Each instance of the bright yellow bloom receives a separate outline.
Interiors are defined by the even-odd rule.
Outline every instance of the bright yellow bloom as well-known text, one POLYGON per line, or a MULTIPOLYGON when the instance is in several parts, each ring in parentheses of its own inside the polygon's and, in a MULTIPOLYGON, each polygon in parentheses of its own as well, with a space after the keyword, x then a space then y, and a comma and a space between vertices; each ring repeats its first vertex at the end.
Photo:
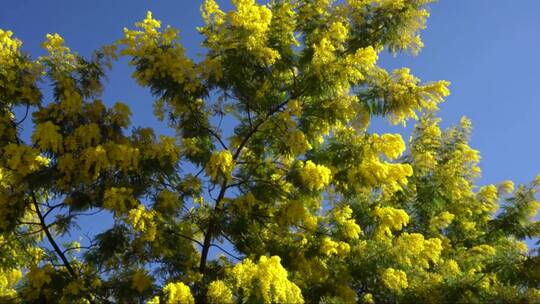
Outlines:
POLYGON ((228 150, 221 150, 223 151, 216 152, 212 154, 205 168, 207 173, 211 178, 212 180, 217 181, 220 177, 224 177, 226 179, 230 179, 235 166, 235 163, 231 154, 228 150))
POLYGON ((130 224, 136 231, 141 232, 144 240, 151 241, 155 240, 156 230, 156 225, 154 221, 155 214, 156 214, 154 210, 146 210, 145 206, 141 204, 139 206, 130 210, 127 215, 126 222, 130 224))
POLYGON ((434 217, 430 220, 430 227, 434 229, 443 229, 449 226, 452 222, 455 217, 455 215, 447 211, 443 211, 445 212, 442 212, 438 215, 434 217))
POLYGON ((295 131, 287 132, 284 138, 284 142, 290 150, 292 155, 296 155, 304 153, 312 148, 305 135, 302 131, 298 130, 293 130, 295 131))
POLYGON ((318 165, 309 160, 308 160, 300 171, 300 177, 304 185, 310 190, 320 190, 329 184, 331 180, 332 175, 330 169, 322 165, 318 165))
POLYGON ((254 264, 251 260, 247 259, 236 265, 229 273, 230 278, 234 283, 234 287, 243 291, 242 294, 245 296, 253 295, 257 298, 260 298, 262 303, 304 303, 304 301, 299 287, 287 279, 288 274, 281 264, 279 256, 274 256, 269 258, 265 256, 261 256, 258 264, 254 264))
POLYGON ((379 219, 379 223, 376 234, 378 238, 391 237, 392 235, 391 230, 400 230, 409 223, 409 216, 405 211, 401 209, 397 209, 390 207, 375 207, 374 213, 375 217, 379 219))
POLYGON ((379 149, 390 159, 396 159, 402 154, 405 149, 405 144, 400 134, 383 134, 381 137, 375 136, 375 141, 377 148, 375 149, 379 149))
POLYGON ((352 217, 352 209, 347 205, 340 208, 336 208, 334 211, 334 217, 338 225, 342 228, 343 232, 347 238, 352 239, 358 239, 362 232, 360 227, 355 221, 352 217))
POLYGON ((367 304, 375 304, 375 302, 373 298, 373 295, 371 293, 367 293, 363 296, 362 301, 362 303, 367 304))
POLYGON ((406 273, 400 270, 396 270, 392 268, 388 268, 383 272, 382 276, 382 280, 385 286, 391 290, 391 291, 399 293, 402 289, 406 289, 408 286, 407 276, 406 273))
POLYGON ((209 284, 208 291, 207 295, 209 303, 214 304, 221 304, 219 303, 227 304, 234 303, 234 299, 231 291, 229 287, 221 280, 217 280, 209 284))
POLYGON ((168 283, 163 289, 165 296, 165 304, 195 304, 194 299, 191 293, 190 288, 180 281, 176 283, 168 283))

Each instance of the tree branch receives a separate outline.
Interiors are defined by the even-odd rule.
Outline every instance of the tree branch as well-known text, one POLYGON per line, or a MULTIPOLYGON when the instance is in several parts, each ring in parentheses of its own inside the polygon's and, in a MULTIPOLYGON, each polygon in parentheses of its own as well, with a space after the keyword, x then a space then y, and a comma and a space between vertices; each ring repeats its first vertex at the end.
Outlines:
POLYGON ((77 275, 69 262, 58 245, 55 241, 46 224, 45 219, 42 214, 38 203, 37 199, 33 190, 31 190, 31 195, 35 209, 41 224, 42 228, 54 250, 60 258, 70 274, 75 279, 77 275))

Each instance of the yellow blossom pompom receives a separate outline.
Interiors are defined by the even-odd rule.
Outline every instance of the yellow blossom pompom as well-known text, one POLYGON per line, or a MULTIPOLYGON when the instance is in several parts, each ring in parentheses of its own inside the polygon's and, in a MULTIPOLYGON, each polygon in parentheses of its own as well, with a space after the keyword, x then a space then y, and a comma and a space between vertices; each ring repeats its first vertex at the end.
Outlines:
POLYGON ((0 299, 4 298, 10 298, 16 296, 16 290, 15 288, 20 280, 22 276, 21 270, 16 269, 0 269, 0 299))
POLYGON ((320 190, 329 184, 331 180, 331 171, 326 167, 322 165, 318 165, 308 160, 303 167, 300 172, 300 177, 304 185, 310 190, 320 190))
POLYGON ((296 155, 301 154, 311 149, 312 147, 308 141, 305 135, 302 131, 298 130, 297 130, 290 132, 286 133, 286 134, 284 138, 284 142, 291 152, 292 155, 296 155))
POLYGON ((165 296, 165 304, 194 304, 195 302, 190 290, 190 288, 180 281, 176 283, 168 283, 163 289, 165 296))
POLYGON ((453 220, 455 216, 455 215, 447 211, 443 211, 445 212, 442 212, 438 215, 434 217, 430 220, 430 227, 433 229, 443 229, 449 226, 453 220))
POLYGON ((462 273, 458 263, 454 260, 453 259, 449 259, 444 261, 441 266, 441 274, 442 274, 446 277, 454 277, 462 273))
POLYGON ((227 179, 231 178, 232 172, 234 169, 235 163, 231 154, 228 150, 221 150, 223 151, 216 152, 212 154, 205 168, 207 173, 211 178, 212 180, 217 181, 219 177, 223 176, 227 179))
POLYGON ((382 276, 382 280, 385 286, 389 289, 395 292, 399 293, 402 289, 406 289, 408 286, 407 276, 406 273, 400 270, 396 270, 392 268, 388 268, 383 272, 382 276))
POLYGON ((508 180, 505 181, 500 183, 497 190, 498 191, 498 195, 509 194, 511 194, 514 190, 514 184, 512 181, 508 180))
POLYGON ((155 214, 155 210, 148 211, 141 203, 137 208, 131 209, 128 213, 126 221, 128 223, 137 231, 141 233, 144 240, 151 241, 155 240, 156 230, 156 225, 154 221, 155 214))
POLYGON ((288 280, 288 274, 286 270, 280 263, 281 259, 277 256, 269 257, 261 256, 258 264, 254 264, 249 258, 236 265, 229 273, 229 277, 234 283, 234 288, 243 290, 241 294, 245 297, 253 297, 259 299, 258 301, 264 303, 304 303, 300 288, 296 285, 288 280))
POLYGON ((401 209, 397 209, 390 207, 375 207, 374 214, 377 219, 379 219, 379 225, 376 233, 379 238, 386 236, 390 237, 392 234, 391 229, 396 230, 400 230, 409 223, 409 216, 405 211, 401 209))
POLYGON ((343 206, 345 207, 334 209, 334 217, 338 225, 342 230, 343 234, 350 239, 358 239, 362 231, 359 225, 355 221, 352 217, 352 209, 347 205, 343 206))
POLYGON ((229 287, 221 280, 217 280, 209 284, 208 292, 207 295, 209 303, 214 304, 218 304, 222 303, 225 304, 234 303, 233 295, 229 287))
POLYGON ((146 302, 146 304, 160 304, 160 298, 157 296, 154 297, 146 302))
POLYGON ((366 293, 362 298, 362 303, 367 304, 375 304, 375 302, 373 298, 373 295, 370 293, 366 293))
POLYGON ((405 144, 400 134, 383 134, 376 142, 378 147, 377 148, 389 158, 387 159, 396 159, 402 154, 405 149, 405 144))

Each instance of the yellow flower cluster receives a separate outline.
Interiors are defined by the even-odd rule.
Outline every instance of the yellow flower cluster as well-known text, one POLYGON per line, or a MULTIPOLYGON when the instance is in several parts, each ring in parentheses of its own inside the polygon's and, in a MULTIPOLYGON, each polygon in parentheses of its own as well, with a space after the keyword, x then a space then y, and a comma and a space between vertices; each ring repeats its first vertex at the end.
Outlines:
POLYGON ((364 48, 358 48, 353 54, 342 54, 345 49, 345 45, 349 32, 348 24, 338 21, 331 23, 327 31, 323 33, 319 39, 312 45, 313 51, 312 64, 314 71, 317 75, 332 75, 335 80, 336 86, 347 91, 351 83, 356 83, 364 79, 366 74, 374 67, 378 58, 376 50, 371 46, 364 48))
POLYGON ((162 79, 168 77, 177 83, 181 85, 188 91, 192 92, 196 90, 198 86, 195 65, 185 54, 183 47, 178 42, 178 31, 169 27, 166 28, 162 33, 157 30, 161 27, 161 22, 153 18, 149 10, 145 19, 141 22, 136 23, 136 27, 142 29, 142 31, 124 29, 124 38, 118 43, 127 47, 121 50, 121 55, 126 55, 131 56, 136 60, 129 63, 136 64, 137 60, 145 59, 145 69, 134 71, 134 78, 142 85, 148 85, 152 79, 162 79), (167 46, 165 49, 160 46, 167 46))
POLYGON ((0 298, 12 298, 16 296, 16 292, 15 288, 22 276, 21 271, 17 269, 9 269, 0 268, 0 298))
POLYGON ((430 220, 430 227, 435 230, 439 229, 443 229, 447 227, 451 224, 455 217, 455 215, 447 211, 443 211, 445 212, 442 212, 438 215, 434 217, 430 220))
POLYGON ((32 138, 34 143, 42 149, 45 150, 49 150, 55 153, 62 152, 63 148, 62 143, 62 137, 59 133, 59 127, 54 124, 50 121, 37 125, 32 138))
POLYGON ((477 194, 478 199, 480 204, 480 210, 483 212, 487 212, 491 213, 496 212, 499 206, 498 202, 499 200, 497 188, 495 185, 489 185, 480 188, 477 194))
POLYGON ((408 288, 408 282, 406 273, 400 270, 396 270, 392 268, 387 268, 382 274, 381 278, 385 286, 389 289, 394 292, 399 293, 404 289, 408 288))
POLYGON ((102 171, 108 167, 109 163, 107 156, 107 152, 101 144, 97 146, 88 148, 83 151, 83 156, 84 162, 83 166, 85 174, 88 173, 90 179, 94 180, 98 178, 102 171))
POLYGON ((210 283, 208 289, 207 295, 209 304, 230 304, 234 303, 233 295, 229 287, 221 280, 217 280, 210 283))
POLYGON ((242 294, 248 298, 251 296, 264 303, 304 303, 300 288, 296 285, 288 280, 288 275, 286 269, 281 265, 279 256, 274 256, 269 258, 265 256, 261 256, 258 264, 254 264, 250 259, 246 259, 232 268, 228 273, 229 280, 232 282, 232 286, 236 289, 242 290, 242 294))
POLYGON ((382 83, 387 91, 388 98, 385 102, 390 110, 389 117, 392 124, 405 123, 407 119, 411 118, 418 119, 416 111, 427 110, 438 110, 438 105, 444 98, 450 94, 448 87, 450 82, 445 81, 441 81, 424 85, 419 85, 420 80, 409 73, 411 71, 407 68, 402 68, 393 71, 390 75, 385 70, 378 70, 378 72, 373 74, 377 78, 376 82, 382 83))
POLYGON ((68 146, 68 150, 76 150, 77 146, 79 145, 86 148, 92 146, 96 145, 100 142, 101 138, 100 130, 99 125, 93 123, 82 125, 75 130, 74 135, 69 142, 68 146))
POLYGON ((236 7, 236 11, 232 11, 228 14, 228 18, 233 29, 245 31, 245 35, 239 37, 236 43, 250 51, 257 60, 262 64, 272 64, 281 57, 279 52, 267 46, 268 36, 267 36, 272 19, 272 12, 264 5, 257 4, 255 0, 231 0, 236 7))
POLYGON ((340 241, 336 242, 331 239, 332 238, 326 237, 322 240, 320 251, 327 256, 337 255, 342 256, 343 256, 347 255, 350 251, 350 246, 348 243, 340 241))
POLYGON ((156 229, 156 225, 154 221, 154 218, 156 214, 154 210, 146 210, 145 206, 141 204, 136 208, 130 209, 127 215, 126 222, 132 226, 135 230, 142 233, 142 239, 148 241, 153 241, 155 238, 157 230, 156 229))
POLYGON ((10 144, 4 147, 4 155, 2 156, 6 162, 7 168, 13 171, 22 176, 24 176, 37 170, 49 164, 49 161, 46 157, 40 156, 36 150, 26 146, 20 146, 16 144, 10 144))
POLYGON ((64 45, 64 40, 59 34, 55 33, 56 34, 46 34, 46 41, 42 43, 42 47, 48 52, 50 56, 69 61, 70 63, 75 64, 75 56, 70 53, 70 49, 64 45))
POLYGON ((370 293, 366 293, 362 298, 362 303, 365 304, 375 304, 375 300, 374 302, 373 295, 370 293))
POLYGON ((364 159, 360 165, 355 168, 352 168, 348 173, 348 179, 351 184, 360 186, 361 187, 372 186, 370 187, 381 186, 386 190, 388 195, 392 194, 402 189, 402 185, 406 185, 408 181, 407 177, 412 176, 413 172, 412 168, 409 164, 405 164, 382 162, 377 157, 371 156, 364 159), (361 179, 357 180, 359 176, 361 179))
POLYGON ((498 195, 511 194, 514 190, 514 184, 511 180, 508 180, 501 182, 498 186, 497 192, 498 190, 498 195))
POLYGON ((385 154, 388 159, 395 159, 399 157, 405 150, 405 144, 400 134, 391 134, 387 133, 379 137, 377 134, 374 134, 373 137, 375 149, 380 151, 385 154))
POLYGON ((446 277, 454 277, 461 274, 461 270, 458 263, 453 259, 447 259, 442 263, 441 268, 441 274, 446 277))
POLYGON ((397 239, 395 245, 394 250, 397 257, 400 262, 405 265, 412 266, 413 264, 425 268, 429 268, 430 262, 435 263, 439 261, 442 249, 442 243, 440 239, 436 238, 425 239, 423 235, 418 233, 402 233, 397 239))
POLYGON ((180 147, 176 144, 176 138, 163 135, 160 135, 160 141, 150 144, 147 149, 143 150, 143 157, 150 159, 155 159, 159 160, 161 164, 172 163, 176 163, 180 157, 180 147))
POLYGON ((312 148, 304 133, 299 130, 295 130, 286 133, 283 140, 285 144, 289 149, 292 155, 295 156, 304 153, 312 148))
POLYGON ((303 202, 299 200, 294 200, 285 204, 281 209, 280 215, 277 222, 283 226, 291 224, 296 225, 300 223, 304 224, 305 228, 312 230, 316 228, 318 223, 317 217, 310 213, 308 209, 305 207, 303 202))
POLYGON ((165 304, 176 304, 180 303, 185 304, 194 304, 195 302, 190 290, 188 286, 181 282, 175 283, 168 283, 163 289, 165 296, 165 304))
POLYGON ((235 163, 231 154, 228 150, 223 150, 218 152, 214 152, 211 156, 208 162, 205 167, 206 173, 210 176, 213 181, 217 181, 221 177, 226 179, 230 179, 235 166, 235 163))
POLYGON ((390 207, 375 207, 374 213, 375 217, 379 220, 378 226, 376 232, 376 238, 383 239, 387 237, 392 237, 392 230, 400 230, 409 223, 409 216, 405 211, 401 209, 397 209, 390 207))
MULTIPOLYGON (((12 37, 13 33, 9 31, 0 30, 0 68, 0 90, 4 96, 8 96, 9 102, 26 101, 32 104, 38 102, 41 95, 35 84, 42 71, 41 66, 37 63, 24 59, 20 52, 21 41, 12 37)), ((1 132, 2 127, 0 127, 1 132)))
POLYGON ((123 187, 119 188, 113 187, 106 190, 104 196, 103 207, 114 212, 115 215, 119 215, 126 214, 130 210, 139 206, 139 202, 133 197, 133 189, 123 187))
POLYGON ((116 168, 120 169, 125 172, 129 170, 134 170, 138 168, 139 161, 140 157, 140 152, 138 148, 135 148, 128 145, 120 144, 115 144, 110 142, 105 145, 107 151, 107 155, 109 164, 115 164, 116 168))
POLYGON ((322 165, 316 164, 309 160, 308 160, 300 171, 300 178, 303 184, 310 190, 320 190, 329 184, 331 180, 332 176, 331 170, 322 165))
MULTIPOLYGON (((19 49, 22 44, 20 40, 12 38, 13 32, 0 29, 0 62, 4 66, 8 66, 17 64, 16 59, 19 54, 19 49)), ((11 78, 7 80, 12 80, 11 78)), ((5 71, 2 72, 5 73, 5 71)))
POLYGON ((355 221, 352 217, 352 209, 347 205, 340 208, 336 208, 333 213, 334 213, 334 218, 339 227, 342 229, 343 233, 347 238, 352 239, 358 239, 362 232, 361 228, 355 221))

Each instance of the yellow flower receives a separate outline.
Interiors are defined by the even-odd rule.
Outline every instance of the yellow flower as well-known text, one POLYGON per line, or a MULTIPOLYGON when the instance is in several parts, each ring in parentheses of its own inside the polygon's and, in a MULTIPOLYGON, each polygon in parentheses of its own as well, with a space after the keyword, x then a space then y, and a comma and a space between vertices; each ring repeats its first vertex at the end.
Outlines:
POLYGON ((355 221, 352 217, 352 210, 347 204, 341 208, 337 208, 334 212, 334 217, 338 225, 342 228, 343 232, 347 238, 352 239, 358 239, 362 231, 359 225, 355 221))
POLYGON ((232 172, 235 166, 235 163, 231 154, 228 150, 221 150, 223 151, 216 152, 212 154, 208 162, 205 167, 207 173, 213 181, 217 181, 221 177, 227 179, 231 178, 232 172))
POLYGON ((165 304, 194 304, 195 302, 190 290, 190 288, 181 282, 174 283, 170 282, 163 289, 165 296, 165 304))
POLYGON ((402 154, 405 149, 405 144, 400 134, 383 134, 380 138, 375 136, 377 148, 381 150, 389 159, 396 159, 402 154))
POLYGON ((286 270, 280 263, 280 258, 276 256, 271 257, 261 256, 258 264, 254 264, 249 258, 236 265, 228 274, 230 278, 234 283, 234 287, 242 290, 243 296, 248 297, 253 294, 256 298, 260 298, 262 303, 304 303, 304 301, 299 287, 287 279, 288 274, 286 270))
POLYGON ((300 171, 300 177, 304 185, 310 190, 320 190, 324 187, 330 183, 332 175, 330 169, 322 165, 315 165, 312 161, 308 160, 300 171))
POLYGON ((50 121, 37 125, 33 135, 32 134, 32 139, 37 146, 44 150, 50 150, 55 153, 62 152, 63 148, 62 143, 62 137, 59 133, 59 127, 55 125, 50 121))
POLYGON ((362 301, 362 303, 367 304, 375 304, 375 302, 373 298, 373 295, 371 293, 367 293, 363 296, 362 301))
POLYGON ((209 303, 214 304, 222 303, 225 304, 234 303, 233 295, 229 287, 221 280, 217 280, 209 284, 209 286, 207 295, 209 303))
POLYGON ((442 212, 438 215, 434 217, 430 220, 430 227, 434 229, 443 229, 449 226, 455 217, 455 215, 447 211, 443 211, 445 212, 442 212))
POLYGON ((298 130, 293 130, 295 131, 287 132, 284 138, 284 142, 289 149, 290 149, 292 155, 296 155, 301 154, 311 149, 312 149, 312 147, 308 141, 305 135, 302 131, 298 130))
POLYGON ((129 188, 121 187, 119 188, 113 187, 106 190, 104 196, 104 200, 103 207, 108 209, 112 211, 117 215, 124 214, 129 210, 135 207, 139 204, 137 200, 133 197, 133 190, 129 188))
POLYGON ((376 207, 374 211, 375 217, 379 219, 379 223, 376 234, 378 238, 391 237, 392 235, 391 229, 396 230, 401 230, 403 226, 407 225, 409 221, 409 216, 405 211, 401 209, 397 209, 390 207, 376 207))
POLYGON ((137 231, 142 233, 143 239, 147 241, 154 241, 155 237, 157 231, 155 221, 154 223, 155 211, 153 210, 149 211, 144 207, 145 206, 141 204, 136 208, 131 209, 128 213, 126 221, 137 231))
POLYGON ((388 268, 383 272, 382 276, 382 280, 385 286, 391 290, 398 293, 401 292, 402 289, 406 289, 408 286, 407 276, 406 273, 400 270, 396 270, 392 268, 388 268))
POLYGON ((505 194, 509 194, 513 192, 514 190, 514 184, 512 181, 508 180, 506 180, 499 184, 498 189, 497 188, 499 196, 500 195, 505 194))

